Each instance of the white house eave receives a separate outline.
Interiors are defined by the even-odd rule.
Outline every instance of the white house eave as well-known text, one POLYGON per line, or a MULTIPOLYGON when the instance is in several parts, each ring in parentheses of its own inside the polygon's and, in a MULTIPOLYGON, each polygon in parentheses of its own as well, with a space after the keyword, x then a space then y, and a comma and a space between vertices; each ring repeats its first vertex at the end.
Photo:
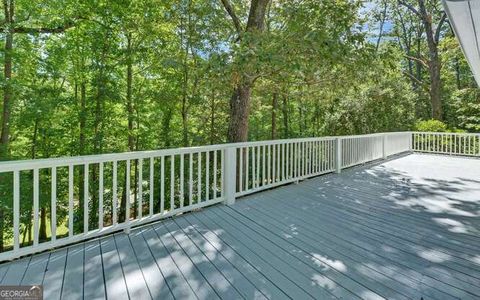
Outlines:
POLYGON ((444 6, 452 27, 459 42, 477 83, 480 87, 480 0, 442 0, 444 6))

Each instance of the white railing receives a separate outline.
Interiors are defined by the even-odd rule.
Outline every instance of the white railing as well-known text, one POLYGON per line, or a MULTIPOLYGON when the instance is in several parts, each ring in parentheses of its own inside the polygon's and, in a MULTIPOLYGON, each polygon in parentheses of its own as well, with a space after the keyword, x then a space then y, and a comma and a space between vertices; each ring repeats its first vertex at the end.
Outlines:
POLYGON ((480 156, 480 134, 464 133, 445 133, 423 132, 413 132, 413 150, 419 152, 445 154, 469 156, 480 156))
POLYGON ((250 143, 242 145, 236 147, 236 152, 238 171, 236 176, 238 176, 237 185, 235 196, 241 196, 280 185, 314 176, 331 172, 335 170, 336 138, 332 137, 316 138, 270 141, 250 143))
POLYGON ((131 227, 218 203, 233 204, 238 197, 284 184, 331 172, 338 172, 345 168, 413 150, 417 151, 469 155, 479 155, 480 135, 469 135, 398 132, 351 136, 294 139, 217 145, 200 147, 74 157, 20 161, 0 162, 0 195, 4 210, 4 226, 8 232, 4 237, 10 247, 0 254, 0 261, 6 260, 122 230, 128 231, 131 227), (40 237, 41 218, 49 231, 46 236, 40 237))
POLYGON ((4 162, 0 162, 0 188, 3 202, 13 208, 10 212, 4 212, 6 226, 11 228, 12 248, 0 254, 0 261, 76 242, 120 230, 127 230, 131 227, 202 207, 224 201, 224 151, 227 145, 126 153, 85 156, 78 157, 4 162), (51 235, 45 240, 40 240, 40 213, 42 208, 47 211, 51 235), (21 219, 23 224, 30 222, 31 234, 29 229, 21 225, 21 219), (59 225, 63 227, 64 234, 58 234, 59 225), (22 234, 27 242, 20 241, 22 234))

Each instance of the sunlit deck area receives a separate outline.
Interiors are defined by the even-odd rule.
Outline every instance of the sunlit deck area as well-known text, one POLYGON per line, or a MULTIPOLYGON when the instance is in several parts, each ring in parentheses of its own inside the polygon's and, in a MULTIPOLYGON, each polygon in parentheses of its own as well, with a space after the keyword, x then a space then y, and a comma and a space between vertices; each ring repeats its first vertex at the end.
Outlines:
POLYGON ((230 207, 221 204, 134 229, 129 235, 121 233, 38 254, 0 265, 0 285, 44 284, 44 299, 239 299, 243 298, 300 299, 360 298, 371 299, 478 299, 480 295, 480 159, 422 154, 411 154, 344 170, 341 174, 329 174, 243 197, 230 207))

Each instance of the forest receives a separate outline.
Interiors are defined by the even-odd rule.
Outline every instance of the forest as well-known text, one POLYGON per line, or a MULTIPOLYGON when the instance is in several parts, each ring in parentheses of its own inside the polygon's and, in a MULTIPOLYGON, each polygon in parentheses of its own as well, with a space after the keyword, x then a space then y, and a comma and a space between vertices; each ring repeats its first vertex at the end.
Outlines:
MULTIPOLYGON (((410 130, 457 131, 480 132, 480 93, 439 0, 217 0, 213 1, 191 0, 51 0, 47 1, 3 0, 1 14, 1 53, 0 160, 32 159, 123 152, 247 141, 410 130)), ((0 185, 0 252, 8 244, 3 222, 12 206, 6 200, 11 193, 11 180, 2 175, 0 185)), ((47 239, 48 200, 42 201, 40 239, 47 239)), ((26 211, 22 217, 25 244, 31 237, 27 235, 32 211, 26 211)))

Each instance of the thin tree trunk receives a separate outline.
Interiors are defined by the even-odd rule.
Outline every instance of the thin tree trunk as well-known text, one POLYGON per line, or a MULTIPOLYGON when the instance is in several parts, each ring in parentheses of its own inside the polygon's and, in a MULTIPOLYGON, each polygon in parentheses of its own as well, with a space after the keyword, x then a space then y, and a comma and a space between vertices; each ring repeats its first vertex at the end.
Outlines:
MULTIPOLYGON (((183 56, 183 70, 182 93, 182 104, 181 108, 182 124, 182 143, 184 147, 188 147, 189 142, 188 139, 188 96, 189 74, 188 62, 189 48, 189 44, 190 42, 188 36, 186 39, 184 33, 186 30, 181 30, 180 39, 181 46, 185 45, 183 56)), ((190 0, 187 11, 188 17, 188 27, 190 27, 191 18, 190 11, 190 6, 191 2, 190 0)), ((186 27, 183 21, 182 17, 180 27, 183 29, 186 27)))
POLYGON ((456 57, 455 60, 455 74, 457 90, 460 90, 462 87, 461 83, 461 79, 460 66, 458 57, 456 57))
MULTIPOLYGON (((6 29, 5 33, 4 56, 4 75, 3 92, 2 115, 0 135, 0 160, 4 160, 8 159, 9 153, 10 123, 10 113, 12 97, 11 76, 12 78, 12 62, 13 40, 13 34, 12 30, 14 17, 14 0, 3 0, 6 29)), ((4 207, 3 203, 0 203, 0 252, 4 252, 4 207)), ((0 178, 4 176, 2 173, 0 178)))
POLYGON ((87 152, 85 151, 86 145, 86 136, 85 132, 86 128, 86 118, 87 114, 86 109, 86 87, 85 82, 81 82, 80 87, 80 107, 79 120, 80 118, 79 125, 79 155, 83 155, 87 152))
MULTIPOLYGON (((86 150, 86 120, 87 116, 86 105, 86 84, 82 81, 80 84, 80 100, 79 123, 79 155, 85 155, 87 151, 86 150)), ((82 165, 78 169, 78 182, 79 192, 78 197, 79 203, 79 207, 82 208, 85 200, 84 197, 84 179, 85 169, 82 165)), ((79 218, 83 221, 83 209, 78 212, 80 213, 79 218)))
POLYGON ((273 93, 272 102, 271 123, 271 139, 274 140, 276 139, 277 135, 276 117, 276 113, 278 104, 278 93, 276 92, 273 93))
POLYGON ((47 223, 46 212, 47 214, 46 209, 45 207, 41 207, 40 213, 40 217, 39 236, 39 241, 42 242, 47 240, 46 223, 47 223))
POLYGON ((383 31, 386 18, 387 8, 387 0, 383 1, 384 7, 383 6, 382 17, 380 23, 379 33, 376 44, 376 51, 378 52, 379 47, 381 40, 383 36, 383 31))
MULTIPOLYGON (((133 87, 133 70, 132 47, 132 37, 131 33, 127 33, 127 50, 126 52, 127 56, 126 60, 127 64, 127 89, 126 93, 128 120, 128 145, 129 151, 135 151, 135 145, 134 122, 134 111, 132 87, 133 87)), ((138 162, 139 161, 135 160, 133 168, 134 172, 134 180, 133 184, 134 190, 134 207, 136 206, 137 200, 137 174, 138 162)), ((122 201, 121 206, 126 208, 126 197, 122 197, 122 201)), ((136 218, 136 209, 133 210, 134 218, 136 218)))
MULTIPOLYGON (((39 235, 39 241, 46 241, 47 239, 46 225, 47 221, 46 215, 46 211, 45 207, 42 206, 40 209, 40 214, 39 235)), ((34 132, 32 140, 32 154, 31 158, 34 159, 36 158, 36 154, 38 131, 39 125, 39 121, 36 117, 34 125, 34 132)))
POLYGON ((286 94, 284 94, 282 98, 282 108, 284 133, 284 138, 288 138, 289 136, 289 128, 288 109, 288 98, 286 94))
MULTIPOLYGON (((14 0, 3 0, 4 7, 5 21, 7 25, 5 33, 4 56, 4 73, 3 96, 2 117, 0 137, 0 160, 3 160, 7 158, 9 153, 10 124, 10 116, 12 96, 12 85, 11 81, 12 75, 12 62, 13 40, 14 10, 14 0)), ((3 230, 0 230, 0 241, 3 241, 3 230)), ((3 223, 3 214, 0 218, 1 219, 0 223, 3 223)), ((0 243, 2 246, 3 248, 3 243, 0 243)))
POLYGON ((215 142, 215 91, 216 90, 212 89, 211 97, 210 114, 210 143, 212 146, 215 142))
MULTIPOLYGON (((36 157, 36 151, 38 132, 38 125, 39 121, 36 117, 34 125, 34 130, 32 139, 31 150, 31 159, 35 159, 36 157)), ((26 234, 28 238, 28 242, 30 245, 31 241, 31 232, 33 216, 32 215, 32 210, 31 206, 29 206, 28 211, 28 216, 30 216, 28 219, 26 226, 26 234)), ((32 178, 32 183, 33 181, 33 176, 32 178)))
POLYGON ((129 151, 134 151, 135 140, 134 133, 134 110, 132 98, 133 71, 133 63, 131 55, 132 55, 131 42, 131 35, 129 32, 127 35, 127 60, 126 58, 127 64, 127 82, 126 93, 128 120, 128 145, 129 151))

